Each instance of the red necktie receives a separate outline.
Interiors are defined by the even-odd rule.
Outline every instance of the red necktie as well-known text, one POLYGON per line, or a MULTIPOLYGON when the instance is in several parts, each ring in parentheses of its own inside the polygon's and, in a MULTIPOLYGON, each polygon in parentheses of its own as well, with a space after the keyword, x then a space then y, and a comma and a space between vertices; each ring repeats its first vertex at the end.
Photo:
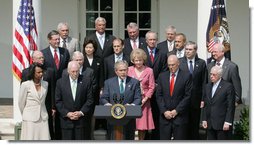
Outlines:
POLYGON ((59 69, 59 59, 57 54, 57 50, 55 48, 54 53, 54 59, 57 69, 59 69))
POLYGON ((153 52, 154 51, 150 50, 150 57, 152 64, 154 61, 154 59, 153 52))
POLYGON ((170 96, 172 96, 174 88, 174 84, 175 74, 173 73, 171 74, 170 87, 170 96))

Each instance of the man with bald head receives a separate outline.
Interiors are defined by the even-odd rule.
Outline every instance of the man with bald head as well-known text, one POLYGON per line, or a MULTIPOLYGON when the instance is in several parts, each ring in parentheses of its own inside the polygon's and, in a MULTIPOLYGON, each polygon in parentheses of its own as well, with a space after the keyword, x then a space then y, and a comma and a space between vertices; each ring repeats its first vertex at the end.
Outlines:
POLYGON ((93 108, 93 104, 92 85, 91 78, 85 77, 84 79, 80 74, 79 76, 80 66, 77 61, 72 61, 68 63, 68 75, 63 76, 57 81, 56 88, 56 93, 55 97, 56 101, 56 106, 60 114, 60 119, 62 134, 62 140, 85 140, 83 139, 91 140, 91 133, 90 124, 91 116, 93 108))
POLYGON ((156 91, 156 97, 159 108, 160 114, 160 140, 168 140, 172 139, 179 140, 183 140, 187 139, 187 129, 189 121, 188 119, 190 102, 192 86, 192 78, 190 73, 182 70, 179 67, 180 63, 176 55, 170 55, 167 60, 169 71, 164 72, 159 75, 157 82, 158 83, 156 91))
POLYGON ((207 128, 207 139, 210 140, 225 140, 232 139, 232 132, 234 116, 235 108, 235 94, 233 85, 222 78, 223 74, 223 69, 219 66, 216 65, 211 68, 210 75, 210 82, 206 85, 205 89, 204 100, 205 104, 202 113, 202 125, 206 130, 207 128))
MULTIPOLYGON (((45 101, 47 111, 49 115, 48 123, 50 132, 51 139, 53 140, 55 139, 55 135, 54 130, 55 130, 53 125, 54 123, 53 117, 55 117, 56 110, 55 105, 55 98, 54 100, 55 92, 55 85, 56 79, 54 70, 51 68, 45 68, 44 66, 43 79, 43 80, 48 82, 48 92, 45 101)), ((44 63, 44 57, 42 52, 38 50, 35 50, 32 55, 32 59, 33 63, 38 63, 43 65, 44 63)), ((22 76, 21 83, 28 80, 29 70, 29 68, 27 68, 22 71, 22 76)))

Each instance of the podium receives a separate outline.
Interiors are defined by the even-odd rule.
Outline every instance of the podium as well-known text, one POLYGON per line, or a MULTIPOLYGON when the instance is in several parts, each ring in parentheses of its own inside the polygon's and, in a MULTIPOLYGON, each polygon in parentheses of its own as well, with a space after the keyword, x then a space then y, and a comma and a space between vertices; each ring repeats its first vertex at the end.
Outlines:
POLYGON ((115 118, 112 114, 112 108, 114 105, 113 106, 109 106, 97 105, 95 108, 94 117, 100 119, 106 119, 109 124, 113 126, 114 129, 113 129, 115 133, 114 138, 116 140, 123 140, 123 126, 125 125, 132 119, 140 118, 142 115, 142 110, 140 105, 134 105, 136 106, 129 105, 131 106, 125 106, 126 112, 126 113, 122 118, 118 119, 115 118))

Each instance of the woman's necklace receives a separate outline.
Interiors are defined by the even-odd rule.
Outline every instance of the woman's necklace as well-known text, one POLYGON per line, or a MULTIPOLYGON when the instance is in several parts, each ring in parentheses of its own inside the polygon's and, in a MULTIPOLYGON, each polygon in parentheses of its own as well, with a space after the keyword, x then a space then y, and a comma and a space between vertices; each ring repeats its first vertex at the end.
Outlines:
POLYGON ((41 82, 37 83, 34 82, 35 86, 37 86, 41 85, 41 82))

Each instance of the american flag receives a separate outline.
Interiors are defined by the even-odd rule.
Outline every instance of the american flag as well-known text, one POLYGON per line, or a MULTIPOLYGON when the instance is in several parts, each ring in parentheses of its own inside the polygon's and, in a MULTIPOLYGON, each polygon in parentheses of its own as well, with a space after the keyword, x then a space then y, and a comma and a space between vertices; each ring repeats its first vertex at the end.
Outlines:
POLYGON ((213 0, 211 8, 210 15, 209 23, 207 28, 206 37, 207 48, 208 52, 212 52, 213 48, 213 46, 217 43, 221 43, 224 45, 225 49, 225 57, 229 58, 230 60, 230 53, 229 32, 227 19, 226 14, 226 9, 225 5, 224 0, 213 0))
POLYGON ((22 75, 22 70, 25 68, 29 67, 29 66, 32 62, 32 58, 31 56, 33 52, 34 51, 38 49, 37 46, 37 41, 38 35, 37 33, 35 20, 34 11, 32 4, 32 0, 21 0, 21 1, 17 17, 17 21, 16 23, 14 35, 13 54, 12 70, 14 75, 20 80, 22 75))

